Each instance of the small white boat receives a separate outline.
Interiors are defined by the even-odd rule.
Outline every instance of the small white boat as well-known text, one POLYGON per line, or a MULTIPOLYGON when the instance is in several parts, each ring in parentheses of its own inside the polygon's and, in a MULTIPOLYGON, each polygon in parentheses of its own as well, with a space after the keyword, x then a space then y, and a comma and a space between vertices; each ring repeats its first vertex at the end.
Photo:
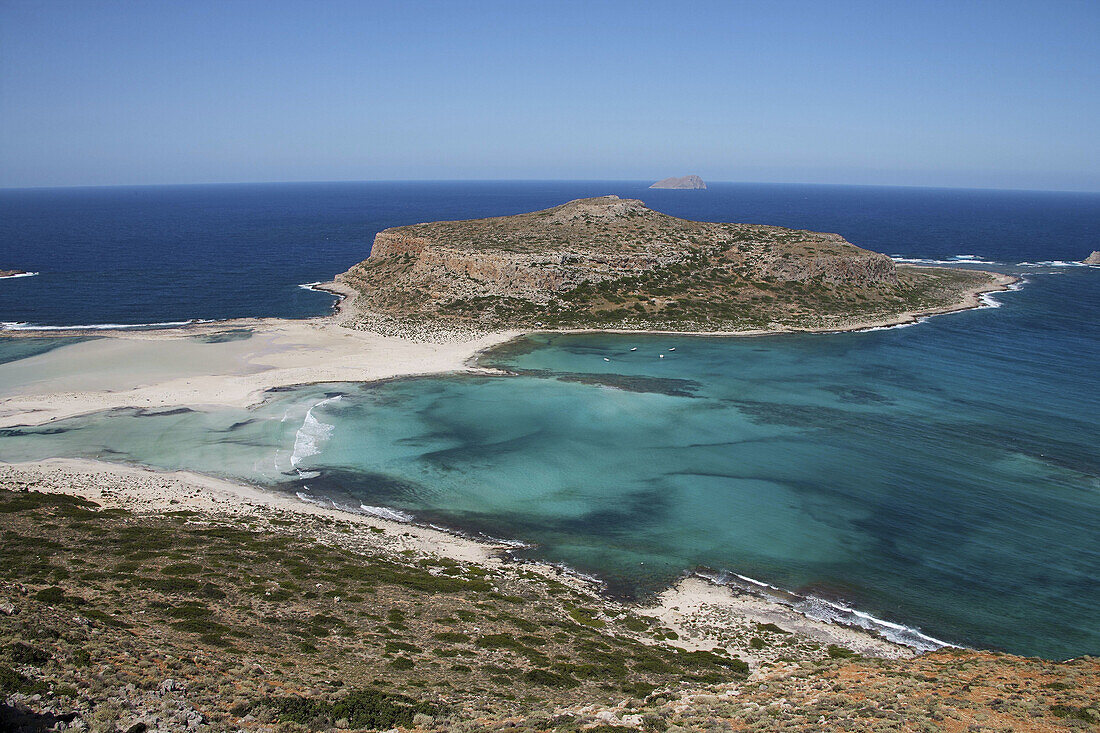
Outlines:
POLYGON ((603 360, 606 362, 609 362, 610 360, 610 359, 605 357, 603 360))
POLYGON ((676 347, 672 347, 667 350, 669 351, 675 351, 676 349, 676 347))
POLYGON ((659 358, 665 358, 665 355, 660 353, 659 358))
POLYGON ((629 350, 632 352, 637 350, 637 347, 633 347, 629 350))

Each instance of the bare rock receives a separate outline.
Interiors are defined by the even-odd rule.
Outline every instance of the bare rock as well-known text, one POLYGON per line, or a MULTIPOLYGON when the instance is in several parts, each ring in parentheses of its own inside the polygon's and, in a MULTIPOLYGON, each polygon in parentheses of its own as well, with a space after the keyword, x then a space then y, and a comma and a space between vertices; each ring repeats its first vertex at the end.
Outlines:
POLYGON ((689 175, 680 177, 670 177, 656 182, 649 187, 652 189, 702 190, 705 190, 707 187, 704 181, 697 175, 689 175))

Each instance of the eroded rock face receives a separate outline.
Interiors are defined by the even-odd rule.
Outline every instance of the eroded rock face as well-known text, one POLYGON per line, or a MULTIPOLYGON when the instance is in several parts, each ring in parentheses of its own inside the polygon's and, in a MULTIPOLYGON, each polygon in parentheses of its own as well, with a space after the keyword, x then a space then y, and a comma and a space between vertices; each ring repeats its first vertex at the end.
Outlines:
POLYGON ((1100 265, 1100 251, 1093 251, 1090 255, 1083 260, 1083 264, 1094 265, 1100 265))

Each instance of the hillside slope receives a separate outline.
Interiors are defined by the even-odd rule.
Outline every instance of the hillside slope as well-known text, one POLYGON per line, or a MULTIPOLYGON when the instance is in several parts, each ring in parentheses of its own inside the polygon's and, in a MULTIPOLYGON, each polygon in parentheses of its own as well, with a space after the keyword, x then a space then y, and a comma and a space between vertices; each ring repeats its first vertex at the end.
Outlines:
MULTIPOLYGON (((822 646, 773 624, 757 624, 752 638, 710 651, 683 651, 674 633, 566 576, 540 575, 517 563, 474 564, 406 549, 405 536, 353 521, 277 511, 144 513, 105 507, 71 496, 26 490, 56 487, 65 480, 7 468, 0 487, 0 731, 292 731, 321 730, 511 731, 892 730, 1087 730, 1098 724, 1099 663, 1088 657, 1059 663, 969 650, 946 650, 909 660, 860 657, 848 648, 822 646), (767 656, 749 667, 741 655, 767 656)), ((113 496, 126 492, 117 482, 108 489, 113 496)))

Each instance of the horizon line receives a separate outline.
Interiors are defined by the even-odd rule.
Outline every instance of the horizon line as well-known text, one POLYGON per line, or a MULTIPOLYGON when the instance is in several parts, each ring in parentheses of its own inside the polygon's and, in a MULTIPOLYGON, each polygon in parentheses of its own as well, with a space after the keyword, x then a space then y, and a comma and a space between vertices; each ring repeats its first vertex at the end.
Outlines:
MULTIPOLYGON (((296 180, 210 181, 200 182, 89 184, 76 184, 29 186, 14 186, 0 185, 0 192, 88 189, 196 187, 267 185, 383 183, 393 184, 412 183, 626 183, 634 184, 650 182, 650 179, 579 178, 430 178, 410 179, 330 179, 296 180)), ((1072 189, 1047 189, 906 184, 840 183, 741 180, 735 181, 703 179, 707 186, 714 184, 839 187, 856 188, 894 188, 909 189, 1035 193, 1100 194, 1100 190, 1072 189)), ((674 189, 652 189, 657 190, 678 190, 674 189)), ((707 189, 689 189, 696 191, 707 189)))

